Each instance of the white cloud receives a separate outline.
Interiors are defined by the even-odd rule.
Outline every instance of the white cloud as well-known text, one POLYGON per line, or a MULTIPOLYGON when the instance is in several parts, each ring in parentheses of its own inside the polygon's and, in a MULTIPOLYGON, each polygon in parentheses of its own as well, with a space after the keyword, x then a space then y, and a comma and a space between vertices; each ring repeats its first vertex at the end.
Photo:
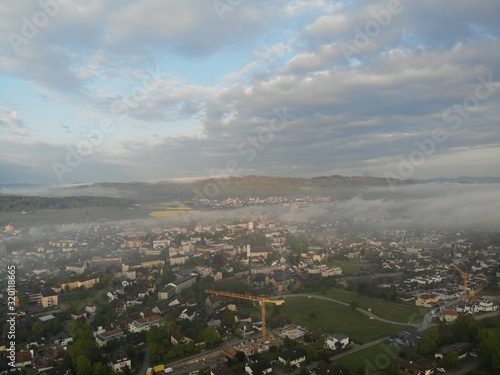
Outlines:
POLYGON ((16 112, 0 106, 0 129, 4 132, 10 136, 15 138, 28 136, 30 132, 25 126, 19 114, 16 112))
MULTIPOLYGON (((107 155, 101 150, 88 159, 86 166, 74 172, 83 180, 92 175, 90 165, 105 177, 109 162, 99 157, 114 155, 114 175, 127 178, 128 168, 156 160, 152 169, 137 168, 133 173, 140 178, 203 175, 206 171, 223 168, 228 160, 237 159, 248 173, 288 173, 296 175, 335 170, 356 171, 372 166, 379 172, 394 167, 394 159, 411 151, 416 140, 426 137, 436 128, 446 128, 449 138, 418 173, 434 175, 440 171, 474 170, 482 157, 497 155, 489 147, 500 143, 497 126, 500 115, 498 82, 494 93, 469 112, 460 129, 451 131, 442 114, 474 93, 479 77, 491 75, 496 83, 500 74, 500 32, 496 18, 500 5, 492 0, 481 0, 479 4, 436 1, 403 2, 403 11, 393 15, 389 24, 349 61, 343 55, 341 43, 354 43, 357 27, 363 29, 374 17, 370 10, 380 11, 388 4, 382 0, 350 4, 325 1, 262 1, 242 2, 220 19, 211 1, 162 2, 150 0, 134 2, 92 0, 69 2, 16 53, 5 37, 0 41, 0 67, 4 76, 30 85, 61 112, 74 109, 76 125, 65 120, 75 133, 93 126, 105 116, 117 116, 113 106, 120 103, 127 106, 126 116, 118 121, 119 130, 106 139, 107 155), (237 148, 274 119, 273 109, 284 108, 296 117, 262 149, 250 164, 237 148), (471 150, 469 162, 457 163, 454 158, 456 150, 471 150), (222 57, 233 58, 239 62, 222 69, 222 57), (205 80, 199 76, 211 76, 215 69, 220 80, 205 80), (193 69, 198 62, 201 74, 193 69)), ((23 17, 31 17, 40 10, 38 3, 22 0, 9 5, 0 4, 0 27, 4 36, 11 32, 21 32, 23 17)), ((29 126, 43 126, 32 113, 29 117, 2 107, 2 129, 11 135, 26 136, 28 132, 21 119, 30 119, 29 126)), ((53 147, 23 144, 35 164, 46 162, 46 157, 35 157, 40 152, 60 152, 59 140, 55 138, 53 147)), ((492 171, 493 163, 488 163, 486 171, 492 171)))

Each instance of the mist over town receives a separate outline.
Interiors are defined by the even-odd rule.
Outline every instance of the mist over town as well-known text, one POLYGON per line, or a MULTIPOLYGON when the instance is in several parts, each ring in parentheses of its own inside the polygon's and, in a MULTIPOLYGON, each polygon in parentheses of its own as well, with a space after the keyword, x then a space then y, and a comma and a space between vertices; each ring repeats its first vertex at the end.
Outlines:
POLYGON ((326 0, 187 0, 179 1, 15 0, 0 3, 0 374, 51 375, 171 374, 176 375, 284 374, 307 375, 487 375, 500 373, 500 95, 499 1, 378 0, 341 2, 326 0))

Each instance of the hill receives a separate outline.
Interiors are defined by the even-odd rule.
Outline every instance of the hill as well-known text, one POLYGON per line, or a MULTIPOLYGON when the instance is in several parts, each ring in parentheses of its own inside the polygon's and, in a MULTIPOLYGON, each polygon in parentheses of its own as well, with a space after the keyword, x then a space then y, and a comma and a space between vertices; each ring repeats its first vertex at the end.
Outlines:
POLYGON ((168 200, 191 200, 195 198, 223 199, 231 197, 239 198, 256 197, 263 198, 271 196, 311 196, 350 197, 366 187, 384 187, 388 186, 413 184, 415 182, 408 180, 394 180, 388 181, 384 178, 370 177, 325 176, 312 178, 298 178, 255 176, 239 177, 167 180, 151 182, 113 183, 97 183, 70 187, 49 189, 53 195, 93 195, 118 197, 138 200, 142 202, 156 202, 168 200))
POLYGON ((130 207, 134 201, 109 197, 69 196, 71 197, 51 197, 29 196, 11 196, 5 195, 0 197, 0 212, 9 212, 32 211, 42 209, 58 209, 73 208, 96 207, 120 207, 118 208, 130 207))

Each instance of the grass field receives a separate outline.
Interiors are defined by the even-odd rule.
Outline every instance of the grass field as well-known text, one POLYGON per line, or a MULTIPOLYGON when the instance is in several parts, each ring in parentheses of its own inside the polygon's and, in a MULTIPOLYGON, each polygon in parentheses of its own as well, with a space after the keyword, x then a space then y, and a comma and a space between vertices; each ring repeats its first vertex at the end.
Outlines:
POLYGON ((342 332, 348 335, 353 340, 358 343, 366 343, 387 336, 391 333, 404 329, 408 329, 408 326, 385 323, 370 319, 362 313, 353 311, 350 307, 340 305, 334 302, 327 301, 323 300, 302 298, 287 298, 286 303, 279 307, 281 312, 287 314, 293 323, 306 327, 313 330, 321 328, 330 333, 337 333, 342 332))
POLYGON ((150 216, 155 217, 168 217, 185 214, 190 213, 194 212, 187 209, 167 209, 169 210, 154 211, 149 214, 150 216))
POLYGON ((353 373, 361 366, 373 370, 377 369, 377 373, 390 373, 390 363, 395 359, 395 355, 397 348, 388 344, 382 343, 363 350, 339 359, 334 362, 345 367, 353 373))
POLYGON ((95 291, 93 290, 87 290, 87 296, 84 298, 75 298, 75 295, 79 293, 79 291, 76 291, 69 294, 62 294, 60 300, 61 304, 67 303, 71 306, 72 310, 83 310, 86 305, 89 304, 95 303, 96 300, 107 300, 106 291, 102 290, 95 291))
POLYGON ((344 275, 352 275, 357 273, 364 272, 364 268, 370 266, 369 262, 365 260, 332 260, 328 262, 329 267, 330 266, 340 266, 344 275))
POLYGON ((150 209, 154 211, 148 214, 151 216, 159 218, 164 217, 170 217, 184 214, 189 213, 196 213, 191 208, 179 202, 173 201, 168 202, 148 204, 141 208, 150 209))
POLYGON ((2 212, 2 222, 12 222, 15 227, 31 227, 42 224, 45 225, 50 225, 78 223, 104 223, 108 221, 130 220, 143 219, 148 217, 149 211, 141 210, 136 210, 127 208, 105 207, 87 207, 83 208, 51 209, 43 209, 37 210, 33 213, 23 214, 19 212, 2 212))
POLYGON ((378 299, 366 297, 353 293, 336 289, 331 289, 326 292, 325 297, 328 297, 348 303, 355 300, 361 308, 366 309, 370 308, 372 313, 382 318, 402 323, 419 323, 423 321, 424 316, 428 311, 427 309, 419 308, 415 306, 389 302, 378 299))

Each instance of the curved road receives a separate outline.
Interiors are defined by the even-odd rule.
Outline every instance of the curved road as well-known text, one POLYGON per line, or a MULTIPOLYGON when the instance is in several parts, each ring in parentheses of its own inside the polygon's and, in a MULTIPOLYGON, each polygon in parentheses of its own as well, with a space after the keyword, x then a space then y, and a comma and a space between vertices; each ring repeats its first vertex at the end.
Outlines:
MULTIPOLYGON (((248 340, 252 337, 258 337, 261 333, 256 333, 247 338, 227 342, 215 349, 169 363, 169 366, 175 367, 176 371, 172 375, 178 374, 177 370, 184 365, 189 363, 193 364, 198 362, 197 358, 202 358, 219 351, 228 346, 232 346, 244 341, 248 340)), ((431 310, 425 314, 421 323, 402 323, 382 318, 368 311, 358 307, 356 310, 367 316, 379 321, 390 324, 410 326, 416 328, 419 332, 436 325, 432 320, 431 310)), ((386 341, 390 337, 388 336, 360 345, 354 345, 350 351, 341 353, 330 358, 332 361, 342 357, 346 356, 386 341)), ((331 298, 316 295, 304 294, 290 294, 288 295, 278 296, 272 297, 284 299, 297 297, 306 298, 313 298, 332 302, 349 307, 348 303, 331 298)), ((149 359, 149 351, 146 351, 145 360, 138 374, 145 374, 148 367, 149 359)), ((476 316, 477 320, 499 315, 500 311, 476 316)), ((199 364, 199 368, 204 367, 204 364, 199 364)), ((408 319, 412 321, 412 315, 408 319)), ((389 347, 383 350, 390 350, 389 347)), ((422 316, 418 314, 420 318, 422 316)))
MULTIPOLYGON (((410 326, 417 328, 419 331, 428 328, 431 320, 430 311, 424 316, 423 322, 418 324, 414 323, 406 323, 398 322, 382 318, 364 309, 358 307, 356 310, 367 316, 376 320, 390 324, 394 324, 410 326)), ((287 298, 302 297, 319 299, 333 302, 345 306, 349 307, 350 305, 345 302, 331 298, 321 296, 305 294, 291 294, 289 295, 285 295, 278 297, 285 299, 287 298)))

